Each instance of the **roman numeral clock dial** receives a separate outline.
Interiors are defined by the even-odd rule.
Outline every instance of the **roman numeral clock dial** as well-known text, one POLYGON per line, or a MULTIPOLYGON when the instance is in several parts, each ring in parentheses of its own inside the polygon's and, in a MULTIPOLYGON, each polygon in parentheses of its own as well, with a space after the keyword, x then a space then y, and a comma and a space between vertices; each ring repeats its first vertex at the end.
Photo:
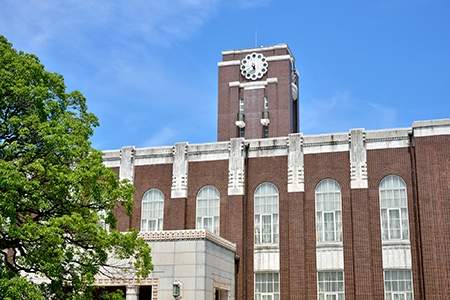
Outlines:
POLYGON ((249 80, 255 80, 260 79, 267 73, 268 69, 268 63, 265 56, 259 53, 252 53, 247 55, 242 59, 240 68, 242 76, 249 80))

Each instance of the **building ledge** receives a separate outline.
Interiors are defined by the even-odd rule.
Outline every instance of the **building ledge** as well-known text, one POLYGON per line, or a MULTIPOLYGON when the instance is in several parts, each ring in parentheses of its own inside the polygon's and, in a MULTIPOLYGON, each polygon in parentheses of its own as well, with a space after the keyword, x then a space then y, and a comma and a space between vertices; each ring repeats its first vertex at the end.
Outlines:
POLYGON ((236 252, 236 244, 232 243, 225 239, 206 230, 200 230, 194 229, 192 230, 169 230, 157 231, 139 232, 139 236, 143 238, 146 242, 159 241, 169 241, 192 240, 202 240, 200 239, 208 240, 225 248, 234 252, 236 252))

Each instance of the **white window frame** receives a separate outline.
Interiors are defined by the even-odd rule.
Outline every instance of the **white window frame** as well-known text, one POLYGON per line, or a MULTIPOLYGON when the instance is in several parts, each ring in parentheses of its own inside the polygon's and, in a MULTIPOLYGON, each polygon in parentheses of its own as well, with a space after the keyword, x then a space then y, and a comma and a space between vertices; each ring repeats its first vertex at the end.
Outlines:
MULTIPOLYGON (((410 269, 385 269, 383 270, 384 284, 384 295, 385 299, 388 299, 388 292, 391 296, 390 299, 394 300, 394 295, 403 295, 405 300, 408 300, 408 295, 410 292, 411 296, 411 299, 414 299, 414 286, 412 270, 410 269), (408 290, 402 291, 387 291, 386 288, 386 272, 400 272, 398 271, 405 272, 409 272, 410 275, 410 279, 411 291, 406 291, 408 290)), ((405 285, 406 287, 406 280, 401 280, 405 281, 405 285)), ((392 279, 391 282, 395 282, 392 279)), ((400 281, 400 280, 396 280, 399 281, 400 281)))
POLYGON ((279 245, 279 193, 277 187, 273 184, 269 182, 264 182, 257 187, 255 191, 254 198, 254 241, 255 245, 279 245), (270 242, 263 242, 263 218, 268 216, 270 217, 270 242), (272 201, 275 199, 276 203, 274 205, 272 202, 271 206, 275 206, 275 210, 270 212, 258 212, 264 204, 264 201, 272 201), (263 193, 269 189, 269 193, 263 195, 263 193))
MULTIPOLYGON (((275 298, 280 299, 280 273, 277 271, 263 271, 259 272, 255 272, 254 275, 254 296, 255 300, 261 299, 260 300, 270 299, 275 300, 275 298), (272 292, 257 292, 257 275, 259 274, 272 274, 272 279, 271 283, 272 287, 272 292), (275 274, 277 275, 278 281, 275 281, 275 274), (277 284, 278 286, 275 285, 277 284), (269 297, 271 298, 266 298, 269 297)), ((262 284, 266 284, 269 282, 267 281, 262 284)))
MULTIPOLYGON (((336 296, 336 299, 339 300, 339 296, 342 295, 342 300, 345 300, 345 272, 341 269, 332 269, 330 270, 323 270, 317 271, 317 298, 318 300, 322 299, 327 300, 327 296, 336 296), (321 292, 320 289, 320 283, 321 283, 319 274, 322 273, 331 273, 329 272, 338 273, 342 273, 342 291, 336 290, 338 291, 327 291, 321 292), (320 297, 323 295, 323 298, 320 297)), ((328 284, 326 283, 332 284, 330 283, 336 282, 336 284, 340 282, 340 280, 336 280, 334 281, 323 281, 323 283, 328 284)))
POLYGON ((220 234, 220 195, 219 191, 213 185, 208 185, 203 187, 198 191, 196 199, 196 229, 204 229, 218 235, 220 234), (209 229, 205 224, 206 219, 211 221, 211 226, 209 229), (206 202, 206 207, 201 207, 200 208, 199 201, 206 202), (202 214, 201 209, 206 209, 209 214, 202 214))
POLYGON ((341 188, 338 182, 333 179, 328 178, 320 181, 317 185, 315 189, 315 205, 316 227, 316 240, 317 244, 338 243, 342 243, 342 197, 341 188), (319 199, 318 195, 329 195, 331 194, 333 195, 338 194, 339 198, 339 208, 332 210, 319 210, 318 203, 319 199), (325 223, 325 215, 332 213, 333 215, 333 240, 327 240, 326 230, 325 223), (336 215, 338 211, 340 214, 340 224, 338 223, 336 215), (320 214, 320 222, 317 217, 320 214), (338 187, 333 190, 332 187, 338 187), (331 183, 333 186, 330 187, 331 183), (320 190, 323 188, 324 190, 320 190))
POLYGON ((408 203, 407 188, 405 181, 401 177, 397 175, 387 175, 380 181, 379 188, 380 219, 381 233, 382 242, 409 241, 410 230, 409 229, 408 203), (383 206, 383 202, 385 202, 389 200, 392 201, 392 199, 384 198, 383 194, 387 194, 388 192, 393 193, 397 192, 399 195, 402 191, 404 195, 404 198, 393 199, 404 203, 396 207, 383 206), (395 231, 393 227, 391 227, 391 218, 390 211, 398 211, 399 217, 399 222, 400 238, 392 237, 393 232, 395 231), (400 183, 401 186, 390 187, 386 187, 388 180, 393 180, 397 181, 396 184, 400 183), (383 222, 383 211, 386 211, 386 222, 383 222), (406 228, 406 237, 403 233, 406 228), (387 231, 387 237, 383 234, 387 231), (406 223, 406 227, 404 226, 404 222, 406 223))
POLYGON ((155 188, 151 188, 145 192, 142 198, 141 207, 141 221, 140 225, 141 231, 159 231, 163 230, 164 206, 164 194, 160 190, 155 188), (157 216, 150 217, 151 210, 145 211, 145 204, 151 206, 153 203, 154 209, 156 206, 159 211, 157 216), (154 224, 154 226, 150 226, 150 224, 154 224))

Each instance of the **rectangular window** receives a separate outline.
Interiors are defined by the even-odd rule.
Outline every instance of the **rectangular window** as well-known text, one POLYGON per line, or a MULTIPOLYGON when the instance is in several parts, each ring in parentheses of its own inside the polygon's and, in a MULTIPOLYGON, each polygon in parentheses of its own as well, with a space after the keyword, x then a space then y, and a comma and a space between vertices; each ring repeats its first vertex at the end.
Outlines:
POLYGON ((203 229, 210 231, 212 233, 219 234, 219 217, 217 216, 206 216, 202 217, 197 217, 197 224, 196 228, 203 229))
POLYGON ((325 241, 335 241, 335 232, 336 234, 335 227, 335 219, 334 212, 323 212, 324 224, 324 231, 325 241))
POLYGON ((255 221, 254 225, 255 229, 255 244, 273 244, 278 243, 278 214, 264 214, 262 215, 255 215, 255 221))
POLYGON ((317 190, 315 194, 316 198, 316 235, 317 243, 340 242, 342 241, 342 219, 341 202, 340 189, 331 187, 325 183, 319 188, 322 190, 317 190))
POLYGON ((263 126, 263 138, 268 138, 269 136, 269 126, 263 126))
POLYGON ((343 271, 318 271, 318 300, 345 300, 344 293, 344 275, 343 271))
POLYGON ((269 108, 269 102, 267 97, 264 97, 264 109, 266 112, 269 108))
POLYGON ((280 296, 279 289, 279 273, 275 272, 256 272, 255 275, 255 300, 279 300, 280 296))
POLYGON ((382 208, 381 211, 382 238, 382 240, 408 240, 408 225, 407 208, 382 208))
POLYGON ((239 100, 239 111, 240 113, 244 113, 245 106, 244 105, 244 100, 245 99, 241 98, 239 100))
POLYGON ((238 128, 238 137, 245 137, 245 127, 240 128, 239 126, 238 128))
POLYGON ((413 291, 411 270, 403 270, 400 269, 396 270, 385 270, 384 273, 385 297, 385 299, 390 300, 413 300, 413 291))

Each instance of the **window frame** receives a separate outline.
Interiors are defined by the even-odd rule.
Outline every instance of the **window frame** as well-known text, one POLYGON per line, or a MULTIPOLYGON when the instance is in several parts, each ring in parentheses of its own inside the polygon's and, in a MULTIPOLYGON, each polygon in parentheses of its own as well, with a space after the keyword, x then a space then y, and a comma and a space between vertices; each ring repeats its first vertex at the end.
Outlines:
POLYGON ((196 229, 202 230, 206 230, 216 235, 220 235, 220 199, 221 199, 219 190, 215 186, 211 185, 205 185, 197 191, 196 200, 196 217, 195 219, 196 229), (200 208, 199 204, 199 200, 207 202, 206 210, 210 210, 217 209, 217 215, 213 214, 209 215, 199 215, 199 210, 205 207, 200 208), (209 189, 215 193, 215 196, 208 198, 207 197, 201 198, 203 196, 202 193, 207 193, 205 192, 209 189), (211 220, 211 226, 212 230, 211 230, 205 226, 205 220, 211 220), (217 201, 215 208, 213 205, 213 201, 217 201))
POLYGON ((255 191, 253 199, 254 201, 254 246, 275 245, 279 245, 279 193, 278 189, 274 183, 268 182, 264 182, 259 184, 255 191), (263 206, 264 201, 270 200, 274 200, 271 198, 275 198, 276 203, 272 203, 271 206, 276 206, 276 212, 273 211, 270 213, 265 212, 261 213, 257 213, 257 206, 263 206), (268 217, 266 216, 270 216, 270 242, 263 242, 263 217, 268 217), (264 187, 273 188, 273 193, 261 194, 257 194, 261 191, 262 193, 264 187), (259 203, 258 201, 262 201, 263 203, 259 203))
MULTIPOLYGON (((330 178, 326 178, 319 181, 315 188, 315 210, 316 244, 320 245, 333 243, 343 243, 342 216, 342 190, 340 184, 334 179, 330 178), (321 208, 323 210, 319 210, 319 195, 325 195, 324 198, 331 195, 336 196, 334 195, 338 194, 338 208, 333 210, 321 208), (333 240, 327 240, 327 233, 326 228, 325 215, 329 214, 332 213, 333 217, 333 240), (337 189, 333 190, 328 186, 332 182, 337 189), (322 191, 320 190, 325 183, 327 186, 323 188, 327 190, 322 191), (340 217, 340 221, 338 222, 337 214, 339 211, 340 217), (320 218, 317 216, 320 215, 320 218)), ((321 206, 324 207, 324 201, 335 201, 328 199, 321 199, 321 206)))
POLYGON ((383 243, 409 242, 410 238, 410 233, 409 214, 407 186, 406 183, 401 176, 391 174, 384 177, 380 181, 378 188, 379 198, 379 204, 381 239, 383 243), (399 227, 397 228, 391 227, 392 219, 390 212, 393 211, 398 211, 399 219, 398 217, 399 227), (403 186, 388 187, 384 187, 390 179, 395 179, 403 186), (399 195, 402 191, 404 198, 400 197, 396 198, 391 198, 383 196, 389 192, 395 194, 396 191, 399 195), (404 202, 395 207, 387 205, 382 205, 388 201, 397 201, 404 202), (391 237, 395 231, 400 231, 400 238, 391 237), (404 236, 404 231, 406 228, 406 236, 404 236), (386 215, 384 217, 384 210, 386 215))
MULTIPOLYGON (((143 194, 141 202, 141 210, 140 227, 140 231, 145 232, 162 231, 164 224, 164 203, 165 199, 164 195, 162 191, 156 188, 150 188, 143 194), (159 217, 151 217, 149 216, 144 218, 144 204, 152 205, 151 204, 157 204, 161 205, 159 209, 161 213, 159 217), (152 193, 157 193, 160 197, 159 199, 155 198, 146 200, 146 195, 150 195, 152 193), (150 223, 154 221, 154 228, 150 228, 150 223)), ((148 210, 149 215, 151 215, 151 209, 148 210)))
MULTIPOLYGON (((383 272, 383 278, 384 298, 388 300, 388 293, 391 295, 390 299, 394 300, 393 296, 396 295, 403 295, 405 300, 412 299, 414 299, 414 285, 412 269, 393 268, 395 269, 384 269, 383 272), (389 272, 409 272, 409 280, 401 279, 396 280, 397 284, 401 281, 405 282, 405 287, 407 287, 406 282, 410 281, 411 290, 410 291, 406 290, 400 291, 387 291, 386 288, 386 284, 387 282, 386 277, 386 273, 389 272), (411 297, 409 299, 408 296, 410 293, 411 297)), ((390 280, 390 282, 394 282, 394 280, 390 280)))
POLYGON ((278 271, 257 271, 259 272, 254 272, 254 296, 255 300, 259 299, 263 300, 265 295, 265 297, 270 296, 272 300, 278 299, 279 300, 281 296, 280 285, 280 272, 278 271), (269 286, 269 282, 271 285, 272 292, 257 292, 257 286, 260 282, 264 285, 269 286), (258 275, 269 275, 267 274, 271 274, 272 281, 262 281, 258 282, 257 279, 258 275))
POLYGON ((317 298, 318 300, 322 299, 326 300, 327 296, 334 295, 335 295, 337 300, 341 300, 339 299, 345 300, 345 273, 343 269, 330 269, 328 270, 319 270, 316 272, 317 280, 317 298), (342 275, 342 281, 338 279, 329 281, 320 281, 320 273, 337 273, 335 274, 341 273, 342 275), (332 285, 332 283, 336 283, 338 290, 334 291, 323 291, 323 293, 320 289, 320 283, 322 283, 326 285, 332 285), (342 291, 339 291, 339 283, 342 282, 342 291), (342 295, 342 298, 339 297, 342 295), (323 298, 320 297, 323 296, 323 298))

